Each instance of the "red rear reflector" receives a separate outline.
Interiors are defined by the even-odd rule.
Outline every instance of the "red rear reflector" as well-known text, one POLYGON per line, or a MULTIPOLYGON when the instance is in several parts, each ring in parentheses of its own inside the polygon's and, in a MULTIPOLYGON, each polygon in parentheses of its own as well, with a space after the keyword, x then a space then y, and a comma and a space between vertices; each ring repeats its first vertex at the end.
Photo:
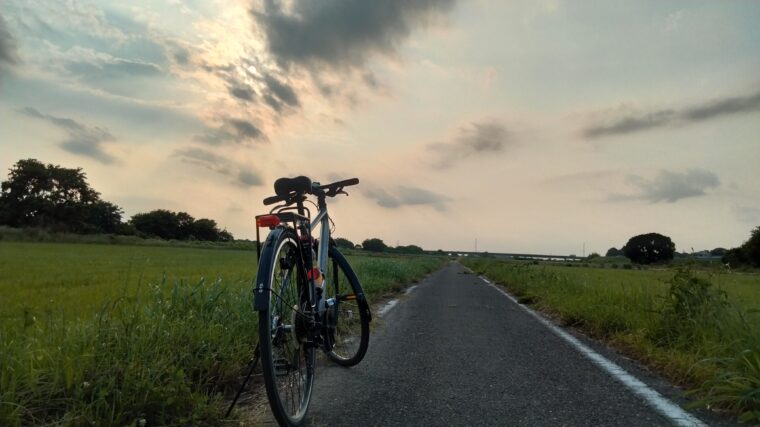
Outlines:
POLYGON ((264 215, 256 218, 256 223, 258 227, 274 227, 280 224, 281 221, 277 215, 264 215))

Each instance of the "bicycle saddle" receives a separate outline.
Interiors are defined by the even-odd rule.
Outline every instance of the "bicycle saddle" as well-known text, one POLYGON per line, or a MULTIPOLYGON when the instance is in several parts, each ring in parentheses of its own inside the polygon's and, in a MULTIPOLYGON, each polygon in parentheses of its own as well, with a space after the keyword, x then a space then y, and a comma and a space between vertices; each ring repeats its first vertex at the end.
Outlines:
POLYGON ((312 183, 311 179, 305 176, 300 176, 293 178, 280 178, 275 181, 274 186, 275 193, 279 196, 289 196, 295 194, 301 194, 311 192, 312 188, 312 183))

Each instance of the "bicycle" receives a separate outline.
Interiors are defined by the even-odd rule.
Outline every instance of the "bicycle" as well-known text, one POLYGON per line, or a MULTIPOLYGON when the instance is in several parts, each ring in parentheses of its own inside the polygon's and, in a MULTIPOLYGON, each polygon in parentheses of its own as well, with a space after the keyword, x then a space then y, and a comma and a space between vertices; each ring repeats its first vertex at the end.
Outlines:
POLYGON ((259 315, 259 352, 265 385, 271 409, 280 426, 299 425, 304 419, 310 403, 316 365, 316 349, 320 348, 333 362, 346 367, 358 364, 366 354, 369 341, 370 308, 357 277, 346 259, 336 247, 331 237, 333 222, 328 213, 326 199, 342 194, 348 195, 343 188, 360 183, 356 178, 323 185, 303 176, 295 178, 279 178, 274 185, 276 195, 265 199, 264 205, 281 204, 274 207, 269 214, 256 216, 259 263, 254 290, 254 307, 259 315), (318 212, 312 221, 310 209, 304 205, 308 195, 316 196, 318 212), (270 231, 264 243, 260 242, 259 227, 268 227, 270 231), (319 239, 315 239, 311 233, 319 226, 319 239))

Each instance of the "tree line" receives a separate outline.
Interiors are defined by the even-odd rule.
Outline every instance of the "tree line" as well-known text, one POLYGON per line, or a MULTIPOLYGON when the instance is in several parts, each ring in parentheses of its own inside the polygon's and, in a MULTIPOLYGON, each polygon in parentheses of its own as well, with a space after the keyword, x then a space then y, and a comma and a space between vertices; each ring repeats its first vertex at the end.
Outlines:
MULTIPOLYGON (((624 256, 630 259, 634 264, 648 264, 671 261, 675 255, 688 256, 688 254, 678 254, 675 250, 675 245, 669 237, 658 233, 648 233, 632 237, 621 249, 613 247, 606 252, 606 256, 624 256)), ((716 248, 709 251, 710 256, 721 257, 722 262, 731 267, 749 266, 760 267, 760 225, 752 231, 749 239, 740 246, 732 249, 716 248)))
POLYGON ((344 238, 336 238, 335 241, 337 247, 353 249, 357 248, 373 252, 384 252, 404 254, 420 254, 424 253, 424 249, 416 245, 400 245, 395 247, 391 247, 384 243, 383 239, 373 238, 365 239, 359 246, 349 240, 344 238))
POLYGON ((188 213, 159 209, 134 215, 127 221, 123 220, 124 211, 121 207, 102 199, 100 194, 91 187, 82 168, 67 168, 51 164, 45 164, 35 159, 25 159, 17 162, 11 169, 7 180, 0 183, 0 225, 21 228, 40 228, 56 232, 66 232, 80 234, 115 234, 179 240, 230 241, 234 238, 227 230, 219 228, 215 220, 204 218, 196 219, 188 213))

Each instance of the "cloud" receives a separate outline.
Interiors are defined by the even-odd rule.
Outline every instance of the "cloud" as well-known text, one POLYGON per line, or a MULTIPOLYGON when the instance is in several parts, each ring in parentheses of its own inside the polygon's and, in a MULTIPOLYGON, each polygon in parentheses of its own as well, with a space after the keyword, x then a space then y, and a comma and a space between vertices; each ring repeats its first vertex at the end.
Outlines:
POLYGON ((17 62, 16 53, 16 49, 14 39, 7 27, 7 25, 2 15, 0 15, 0 67, 4 64, 14 64, 17 62))
POLYGON ((309 0, 295 0, 289 10, 285 10, 281 2, 276 0, 265 0, 264 11, 252 11, 252 15, 265 32, 269 52, 283 65, 297 64, 310 67, 343 68, 361 67, 371 55, 378 54, 390 55, 395 53, 400 43, 406 39, 416 27, 425 27, 438 15, 448 12, 454 4, 454 0, 419 0, 415 1, 399 0, 379 1, 327 0, 316 2, 309 0))
POLYGON ((270 74, 264 75, 264 82, 269 91, 270 95, 280 101, 292 107, 298 107, 300 104, 298 97, 292 87, 280 81, 270 74))
POLYGON ((62 51, 55 47, 51 52, 53 58, 52 62, 58 65, 61 72, 71 75, 86 83, 94 81, 110 80, 124 78, 155 77, 163 74, 161 67, 149 61, 137 59, 129 59, 113 56, 108 53, 78 46, 62 51))
POLYGON ((204 149, 195 147, 188 147, 180 149, 174 151, 173 156, 181 159, 183 162, 199 166, 232 179, 232 183, 238 185, 245 187, 259 186, 263 184, 263 180, 259 174, 250 167, 245 167, 238 163, 225 157, 204 149))
POLYGON ((504 125, 497 121, 472 122, 469 126, 460 128, 458 134, 451 142, 429 144, 428 149, 438 156, 433 165, 440 168, 447 168, 452 166, 457 162, 474 156, 487 155, 503 151, 511 143, 509 133, 504 125))
POLYGON ((110 164, 115 162, 116 158, 104 151, 102 145, 105 142, 111 141, 115 140, 114 136, 105 128, 97 127, 89 127, 69 118, 63 118, 41 113, 37 110, 31 107, 27 107, 18 111, 24 115, 46 121, 64 130, 68 133, 68 138, 58 144, 61 148, 73 154, 90 157, 105 164, 110 164))
POLYGON ((263 181, 261 177, 253 171, 247 170, 241 170, 237 176, 238 182, 246 186, 255 186, 262 185, 263 181))
POLYGON ((636 175, 630 175, 627 182, 638 189, 637 193, 625 195, 616 194, 609 197, 609 201, 645 200, 653 203, 664 202, 673 203, 684 198, 704 196, 707 190, 720 186, 720 180, 715 173, 700 169, 689 169, 684 173, 665 171, 660 171, 652 180, 636 175))
POLYGON ((663 127, 682 126, 702 122, 724 116, 760 111, 760 92, 746 96, 728 97, 686 107, 680 110, 659 110, 645 113, 631 114, 591 125, 583 130, 583 135, 588 139, 594 139, 609 136, 623 135, 663 127))
POLYGON ((245 143, 249 143, 256 140, 263 141, 268 140, 261 130, 254 124, 245 120, 232 118, 226 118, 220 127, 206 130, 201 134, 195 136, 194 140, 203 143, 216 146, 228 143, 235 143, 240 144, 245 143))
POLYGON ((68 62, 64 67, 69 73, 78 77, 84 80, 126 78, 158 76, 162 74, 161 70, 157 65, 147 62, 135 61, 118 58, 110 58, 104 61, 92 62, 84 61, 68 62))
POLYGON ((370 187, 364 190, 365 196, 376 201, 378 205, 386 208, 395 209, 403 206, 422 205, 430 206, 439 211, 443 211, 447 210, 446 203, 452 200, 445 196, 424 189, 413 187, 399 186, 392 190, 375 187, 370 187))
POLYGON ((230 94, 236 98, 241 100, 250 102, 254 100, 256 93, 251 87, 245 84, 239 84, 241 85, 231 86, 229 89, 230 94))

